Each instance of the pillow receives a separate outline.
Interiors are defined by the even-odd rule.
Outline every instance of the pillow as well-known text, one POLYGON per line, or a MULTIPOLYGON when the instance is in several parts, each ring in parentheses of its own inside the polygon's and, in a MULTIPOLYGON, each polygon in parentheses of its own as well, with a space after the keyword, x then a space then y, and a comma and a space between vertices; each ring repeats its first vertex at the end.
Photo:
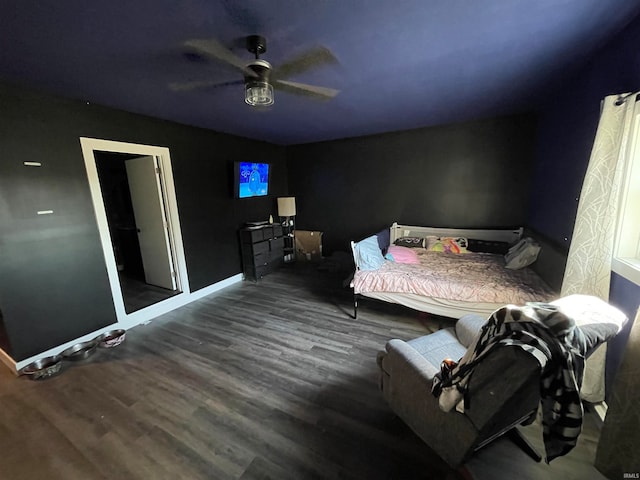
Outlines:
POLYGON ((458 254, 461 253, 467 253, 467 239, 463 237, 446 237, 441 239, 444 247, 445 252, 458 254))
POLYGON ((509 246, 508 242, 497 241, 493 241, 473 239, 468 239, 468 243, 467 250, 471 252, 490 253, 504 255, 508 252, 509 246))
POLYGON ((419 247, 421 248, 425 246, 425 239, 420 237, 402 237, 395 240, 394 244, 398 246, 402 246, 411 248, 415 248, 419 247))
POLYGON ((521 240, 516 244, 510 248, 505 256, 506 263, 505 268, 512 269, 520 269, 532 264, 536 261, 538 255, 541 247, 535 240, 530 237, 521 240))
POLYGON ((585 358, 591 355, 596 348, 601 344, 611 339, 617 335, 628 320, 627 316, 617 308, 594 296, 574 294, 555 300, 550 303, 559 307, 562 312, 575 319, 578 326, 583 333, 586 341, 586 351, 585 358))
POLYGON ((390 231, 388 228, 377 233, 376 235, 379 247, 384 256, 385 252, 386 253, 390 245, 390 231))
POLYGON ((428 243, 427 249, 428 251, 437 252, 444 252, 444 245, 442 241, 438 238, 439 237, 429 238, 428 243))
POLYGON ((397 263, 414 264, 420 264, 418 256, 415 250, 411 248, 400 246, 392 245, 391 247, 390 245, 387 255, 384 257, 397 263))
POLYGON ((430 235, 430 236, 425 237, 425 248, 428 250, 433 251, 443 251, 441 245, 440 239, 439 237, 430 235), (439 248, 438 250, 434 250, 434 247, 439 248), (440 246, 437 246, 438 243, 440 243, 440 246))
POLYGON ((587 358, 603 343, 616 336, 618 332, 618 328, 615 324, 609 323, 593 323, 595 324, 581 325, 577 327, 583 332, 586 343, 586 349, 585 358, 587 358))
POLYGON ((467 253, 467 239, 463 237, 459 237, 455 238, 451 237, 445 237, 438 239, 435 237, 428 237, 429 246, 427 250, 437 252, 444 252, 458 254, 463 253, 467 253))
POLYGON ((356 262, 356 266, 362 270, 377 270, 383 265, 385 260, 379 248, 377 236, 373 235, 359 242, 354 245, 354 257, 356 262))

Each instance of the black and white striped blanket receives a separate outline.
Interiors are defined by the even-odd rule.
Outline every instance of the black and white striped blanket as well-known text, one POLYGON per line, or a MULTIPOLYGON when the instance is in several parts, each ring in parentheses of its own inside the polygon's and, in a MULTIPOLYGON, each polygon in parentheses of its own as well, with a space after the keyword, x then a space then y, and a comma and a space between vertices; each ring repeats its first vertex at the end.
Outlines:
POLYGON ((439 396, 440 407, 446 411, 456 408, 463 412, 466 388, 473 371, 473 367, 495 348, 502 345, 516 345, 536 358, 541 368, 541 404, 545 450, 547 463, 555 458, 566 454, 575 446, 582 427, 583 409, 580 393, 584 367, 584 357, 587 347, 585 337, 572 318, 564 314, 557 306, 539 303, 530 303, 523 307, 510 305, 503 307, 492 314, 457 366, 453 369, 449 378, 443 378, 438 374, 434 380, 434 394, 439 396))

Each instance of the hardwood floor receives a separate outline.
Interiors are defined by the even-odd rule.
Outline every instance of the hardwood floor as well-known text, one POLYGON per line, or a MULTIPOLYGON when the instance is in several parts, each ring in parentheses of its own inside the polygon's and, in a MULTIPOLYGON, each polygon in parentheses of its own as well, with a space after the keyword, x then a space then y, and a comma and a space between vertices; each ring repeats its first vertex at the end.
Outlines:
POLYGON ((120 273, 119 278, 126 313, 131 313, 169 298, 182 292, 178 290, 171 290, 148 284, 141 280, 120 273))
MULTIPOLYGON (((0 479, 66 479, 446 479, 452 473, 386 406, 379 391, 375 354, 391 338, 412 338, 436 330, 443 321, 396 306, 369 301, 362 302, 357 320, 351 319, 351 295, 341 285, 344 275, 320 271, 300 265, 290 265, 256 283, 242 282, 128 331, 126 341, 116 349, 100 350, 84 363, 66 364, 61 375, 41 382, 13 377, 7 369, 0 369, 0 479)), ((498 441, 477 454, 468 466, 475 479, 519 478, 524 479, 572 478, 593 479, 592 459, 598 429, 590 429, 570 456, 554 461, 551 466, 535 464, 506 439, 498 441)))

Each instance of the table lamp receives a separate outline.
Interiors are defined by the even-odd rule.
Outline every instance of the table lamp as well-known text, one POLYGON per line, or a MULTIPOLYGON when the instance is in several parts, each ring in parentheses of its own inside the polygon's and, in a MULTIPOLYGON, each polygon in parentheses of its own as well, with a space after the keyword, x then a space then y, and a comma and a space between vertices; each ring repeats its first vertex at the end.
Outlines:
POLYGON ((295 197, 277 197, 278 213, 279 217, 285 217, 285 220, 281 223, 289 227, 293 230, 294 222, 293 218, 296 214, 296 210, 295 197))

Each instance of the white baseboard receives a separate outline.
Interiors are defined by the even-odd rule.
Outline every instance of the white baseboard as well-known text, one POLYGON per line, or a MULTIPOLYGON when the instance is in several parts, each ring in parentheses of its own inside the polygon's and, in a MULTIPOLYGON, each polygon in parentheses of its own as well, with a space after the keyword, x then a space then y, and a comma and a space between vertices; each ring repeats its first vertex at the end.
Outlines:
POLYGON ((15 375, 18 375, 18 369, 16 365, 16 363, 4 350, 0 349, 0 361, 6 365, 15 375))
POLYGON ((153 305, 127 316, 126 322, 118 322, 82 336, 28 358, 19 362, 15 362, 7 353, 0 349, 0 361, 6 365, 17 375, 20 369, 41 358, 57 355, 66 349, 78 343, 92 340, 102 333, 116 329, 122 329, 127 330, 144 323, 148 323, 155 318, 220 290, 236 283, 241 282, 243 278, 243 274, 238 274, 201 289, 193 292, 177 295, 157 304, 153 305))
POLYGON ((603 401, 593 405, 595 411, 598 416, 602 422, 604 422, 608 408, 608 405, 603 401))
POLYGON ((194 292, 191 292, 190 297, 190 301, 194 301, 216 292, 222 289, 237 283, 241 282, 243 279, 243 275, 244 274, 240 273, 226 279, 220 281, 214 284, 194 292))

